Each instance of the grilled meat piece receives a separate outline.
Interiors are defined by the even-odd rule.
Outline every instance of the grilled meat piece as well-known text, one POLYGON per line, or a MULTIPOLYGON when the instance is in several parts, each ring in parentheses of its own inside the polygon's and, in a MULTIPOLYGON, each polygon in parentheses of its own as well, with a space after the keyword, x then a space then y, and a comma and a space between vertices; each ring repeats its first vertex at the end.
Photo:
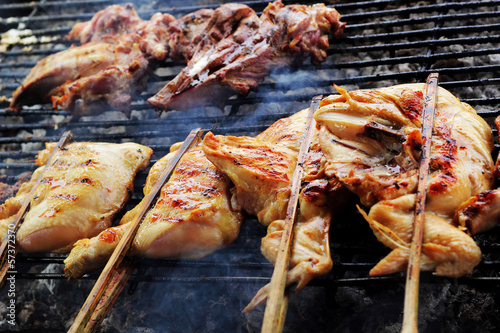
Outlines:
POLYGON ((144 81, 148 63, 143 54, 140 50, 138 41, 141 39, 136 35, 131 34, 120 39, 118 44, 114 47, 113 54, 113 62, 105 68, 92 75, 85 76, 81 75, 81 78, 63 84, 52 97, 52 101, 54 108, 60 106, 65 110, 70 110, 74 115, 79 116, 91 115, 98 113, 108 105, 112 106, 128 115, 130 111, 130 106, 132 98, 132 94, 137 87, 146 85, 144 81))
POLYGON ((310 6, 295 5, 285 6, 279 0, 268 5, 259 19, 253 10, 243 5, 231 4, 223 5, 217 9, 205 29, 203 39, 199 42, 192 58, 181 72, 159 92, 147 101, 156 107, 163 110, 184 109, 223 101, 236 93, 245 95, 259 84, 273 69, 289 65, 293 62, 302 60, 311 54, 312 62, 317 63, 324 61, 328 44, 327 32, 337 37, 343 33, 344 23, 339 22, 340 16, 336 10, 328 8, 321 4, 310 6))
POLYGON ((120 110, 127 112, 130 106, 131 94, 136 87, 141 85, 148 66, 148 62, 139 48, 140 39, 138 35, 131 34, 119 40, 110 39, 105 42, 91 42, 79 47, 74 47, 50 56, 37 63, 20 87, 15 91, 10 108, 17 109, 19 104, 29 104, 52 98, 54 107, 61 106, 75 115, 80 116, 98 113, 101 109, 95 108, 96 104, 103 104, 103 101, 120 110))
POLYGON ((67 39, 76 40, 83 44, 93 41, 100 41, 109 38, 138 31, 136 27, 144 21, 139 17, 132 4, 126 4, 125 6, 115 5, 109 6, 95 14, 90 21, 75 24, 71 31, 68 33, 67 39))
MULTIPOLYGON (((255 214, 263 225, 268 226, 267 236, 263 238, 261 249, 265 257, 271 262, 275 262, 284 225, 292 177, 306 120, 307 110, 303 110, 295 115, 277 122, 255 138, 245 137, 218 136, 208 133, 203 140, 203 149, 207 157, 211 161, 232 180, 235 185, 232 201, 251 214, 255 214)), ((316 136, 305 166, 305 181, 300 194, 300 214, 294 228, 294 237, 290 267, 287 277, 287 284, 298 282, 297 289, 301 289, 313 278, 326 273, 331 269, 332 264, 329 247, 328 234, 331 218, 331 213, 335 205, 342 205, 342 187, 335 181, 329 182, 324 179, 324 159, 316 136)), ((266 299, 269 286, 264 286, 245 310, 249 311, 266 299)))
MULTIPOLYGON (((346 187, 359 196, 362 203, 367 206, 373 206, 367 219, 378 238, 382 229, 392 241, 382 241, 394 250, 370 274, 386 274, 404 270, 407 263, 407 248, 408 236, 403 233, 412 226, 412 213, 409 202, 413 202, 416 190, 418 161, 423 139, 420 134, 424 84, 407 84, 374 90, 361 90, 348 93, 342 88, 336 87, 341 95, 333 95, 323 100, 315 116, 320 128, 320 142, 328 162, 326 169, 327 176, 338 178, 346 187)), ((480 251, 467 234, 461 231, 443 233, 443 221, 449 223, 450 229, 455 214, 460 205, 473 195, 489 189, 493 186, 492 136, 491 129, 468 104, 462 103, 445 89, 439 88, 431 156, 426 209, 425 232, 429 232, 423 251, 426 261, 422 269, 436 269, 436 275, 457 276, 469 273, 480 260, 480 251), (458 242, 467 245, 467 250, 454 246, 458 242), (431 252, 437 248, 442 253, 438 256, 431 252)))
POLYGON ((33 67, 21 86, 17 88, 13 95, 13 99, 10 106, 13 109, 22 104, 28 105, 49 99, 64 84, 69 81, 73 81, 79 78, 94 75, 110 66, 115 62, 114 45, 102 42, 93 42, 79 47, 71 47, 70 49, 56 53, 45 58, 40 61, 33 67))
POLYGON ((83 44, 93 41, 101 41, 113 38, 119 38, 123 35, 134 33, 138 34, 141 38, 140 46, 142 51, 147 55, 151 55, 158 60, 164 60, 168 54, 167 44, 166 40, 168 36, 167 30, 169 25, 176 20, 172 15, 157 13, 153 15, 149 21, 142 20, 138 15, 132 4, 127 4, 123 6, 117 5, 112 5, 95 14, 91 20, 86 22, 77 23, 70 32, 66 38, 76 40, 83 44))
POLYGON ((214 10, 208 9, 202 9, 186 15, 175 21, 170 24, 168 30, 168 41, 169 57, 174 60, 187 62, 192 58, 197 45, 202 40, 204 31, 207 25, 214 15, 214 10))
POLYGON ((202 9, 176 20, 169 14, 156 13, 149 21, 141 20, 131 4, 121 6, 113 5, 97 13, 90 21, 76 24, 67 37, 87 44, 47 57, 39 62, 14 94, 10 109, 15 110, 22 104, 36 103, 54 97, 53 107, 60 106, 78 116, 100 112, 100 105, 109 105, 121 111, 128 112, 132 91, 142 83, 150 60, 162 61, 169 57, 174 60, 187 61, 187 67, 159 92, 148 100, 153 106, 162 109, 184 109, 223 101, 236 93, 244 95, 257 86, 273 69, 301 61, 309 56, 314 64, 325 60, 329 33, 336 37, 342 35, 345 24, 339 21, 340 16, 336 10, 320 4, 309 6, 296 5, 284 6, 279 0, 268 5, 260 19, 249 6, 238 4, 225 4, 214 11, 202 9), (89 64, 93 70, 87 73, 89 64), (86 56, 90 60, 81 60, 86 56))
MULTIPOLYGON (((91 237, 109 227, 115 214, 123 207, 133 191, 133 181, 137 172, 147 167, 152 151, 147 147, 132 143, 117 144, 99 143, 73 143, 59 151, 55 160, 48 166, 32 200, 31 205, 16 235, 16 245, 18 250, 24 252, 32 252, 64 250, 78 240, 85 237, 91 237)), ((0 238, 4 239, 8 226, 14 219, 24 200, 34 185, 43 168, 38 168, 33 174, 30 181, 22 185, 17 195, 0 206, 0 238)), ((56 143, 47 143, 45 150, 39 152, 36 163, 41 166, 45 165, 56 143)))
POLYGON ((231 66, 236 59, 247 51, 244 47, 245 42, 250 43, 253 36, 257 31, 260 25, 259 19, 253 10, 248 6, 239 4, 225 4, 216 9, 207 24, 203 32, 203 37, 197 45, 193 56, 183 70, 157 94, 148 100, 153 106, 164 109, 187 108, 209 104, 220 96, 223 100, 233 94, 225 84, 213 79, 207 80, 211 75, 227 65, 231 66), (178 98, 183 92, 187 92, 182 98, 178 98))
MULTIPOLYGON (((163 187, 156 203, 146 214, 136 235, 129 254, 157 258, 200 258, 228 245, 235 240, 243 217, 240 211, 231 207, 229 196, 230 181, 208 161, 199 146, 186 153, 168 181, 163 187)), ((65 274, 71 278, 79 277, 85 273, 105 265, 141 205, 141 203, 125 214, 119 225, 105 230, 95 237, 78 241, 65 262, 65 274)), ((175 145, 169 154, 162 158, 151 168, 144 190, 145 196, 149 193, 179 145, 175 145)))

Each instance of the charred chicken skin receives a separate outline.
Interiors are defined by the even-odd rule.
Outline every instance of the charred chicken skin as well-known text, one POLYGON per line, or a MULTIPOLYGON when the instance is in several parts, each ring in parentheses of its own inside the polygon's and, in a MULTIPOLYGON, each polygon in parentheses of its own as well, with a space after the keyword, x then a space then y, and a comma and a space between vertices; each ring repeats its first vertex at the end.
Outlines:
MULTIPOLYGON (((186 153, 182 158, 168 182, 162 187, 160 195, 156 203, 146 214, 135 237, 131 248, 128 253, 132 255, 139 255, 154 258, 201 258, 233 242, 237 237, 243 214, 237 209, 233 209, 230 204, 230 180, 208 161, 199 146, 186 153)), ((104 230, 96 237, 89 239, 82 239, 77 242, 65 262, 65 272, 68 277, 73 278, 79 277, 88 272, 104 266, 127 229, 130 222, 140 208, 141 204, 125 214, 118 226, 104 230)), ((174 145, 170 153, 161 159, 151 168, 144 190, 145 196, 149 193, 179 145, 174 145)))
MULTIPOLYGON (((47 168, 32 200, 31 205, 16 235, 16 245, 18 250, 24 252, 59 251, 69 251, 74 242, 85 237, 92 237, 110 226, 114 216, 121 210, 133 191, 133 182, 137 172, 146 168, 149 163, 152 152, 150 148, 132 143, 117 144, 99 143, 72 143, 58 152, 54 161, 47 168)), ((30 181, 22 185, 16 196, 7 200, 0 208, 0 237, 4 238, 7 232, 8 226, 12 222, 35 183, 42 170, 41 167, 34 172, 30 181)), ((36 164, 42 166, 46 164, 50 155, 56 144, 48 143, 45 150, 38 153, 36 164)))
MULTIPOLYGON (((268 227, 267 235, 262 240, 261 251, 270 262, 275 263, 284 226, 292 176, 296 163, 302 134, 305 126, 307 110, 304 110, 288 118, 280 120, 255 138, 247 137, 216 136, 209 132, 205 137, 203 143, 203 149, 208 159, 214 163, 216 167, 229 176, 235 185, 232 201, 234 206, 240 206, 249 213, 256 215, 261 223, 268 227)), ((324 159, 316 136, 306 162, 305 182, 300 193, 300 214, 294 228, 294 236, 290 268, 287 277, 287 284, 298 283, 297 290, 303 288, 311 279, 330 271, 332 264, 330 253, 328 235, 333 207, 331 197, 337 198, 336 204, 341 205, 342 186, 335 180, 330 182, 324 179, 324 159)), ((266 299, 269 289, 268 285, 260 290, 244 311, 250 311, 266 299)))
MULTIPOLYGON (((320 141, 327 160, 326 174, 337 179, 360 198, 362 204, 372 206, 366 218, 378 239, 393 251, 369 272, 373 275, 387 274, 406 270, 413 227, 413 215, 417 178, 418 161, 422 143, 421 129, 424 84, 408 84, 374 90, 362 90, 349 92, 337 87, 340 94, 325 98, 315 116, 320 128, 320 141)), ((454 217, 460 205, 472 196, 490 188, 493 184, 492 135, 490 127, 469 105, 462 103, 445 89, 439 88, 431 156, 425 220, 422 269, 435 271, 437 275, 456 277, 470 273, 480 260, 481 251, 470 236, 457 227, 454 217)))

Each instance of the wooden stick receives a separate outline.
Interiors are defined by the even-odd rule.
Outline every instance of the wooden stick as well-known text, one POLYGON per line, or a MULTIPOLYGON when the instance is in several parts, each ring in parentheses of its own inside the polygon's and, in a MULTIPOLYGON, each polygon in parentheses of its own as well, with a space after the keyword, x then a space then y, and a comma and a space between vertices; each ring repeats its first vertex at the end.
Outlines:
POLYGON ((115 271, 121 263, 130 247, 144 215, 149 209, 151 205, 157 197, 161 189, 172 173, 183 155, 186 152, 197 142, 201 133, 201 129, 197 128, 190 133, 177 152, 173 159, 169 162, 152 189, 144 199, 142 205, 130 223, 129 228, 120 241, 95 284, 88 297, 68 332, 84 332, 85 328, 106 290, 115 271))
POLYGON ((287 208, 285 224, 273 274, 271 279, 269 297, 266 306, 262 328, 262 332, 281 332, 284 325, 284 319, 286 315, 287 303, 285 295, 286 280, 291 253, 293 234, 293 229, 297 214, 298 202, 301 186, 303 171, 303 165, 311 143, 312 141, 315 128, 314 113, 317 109, 323 96, 314 97, 310 106, 305 129, 302 138, 302 142, 298 156, 296 167, 293 174, 291 185, 291 192, 287 208))
POLYGON ((404 316, 402 330, 403 333, 418 332, 418 301, 420 270, 420 261, 422 249, 422 244, 427 187, 427 183, 429 171, 430 155, 432 143, 432 135, 435 111, 437 100, 438 78, 438 73, 431 73, 427 79, 424 100, 422 128, 421 133, 422 133, 423 143, 421 159, 418 171, 418 182, 414 215, 414 227, 407 272, 404 307, 404 316))
POLYGON ((17 213, 13 222, 9 226, 7 233, 0 247, 0 263, 1 267, 0 272, 0 290, 5 283, 6 276, 9 271, 13 274, 15 274, 15 257, 17 253, 15 249, 15 242, 16 234, 26 214, 37 189, 41 182, 44 174, 49 165, 51 165, 54 158, 59 149, 63 148, 71 139, 73 135, 71 131, 65 131, 53 150, 47 162, 43 168, 31 190, 25 199, 21 207, 17 213))
POLYGON ((84 329, 85 332, 96 332, 104 319, 105 318, 129 279, 136 266, 136 262, 131 258, 126 257, 119 266, 113 273, 111 280, 100 301, 84 329))

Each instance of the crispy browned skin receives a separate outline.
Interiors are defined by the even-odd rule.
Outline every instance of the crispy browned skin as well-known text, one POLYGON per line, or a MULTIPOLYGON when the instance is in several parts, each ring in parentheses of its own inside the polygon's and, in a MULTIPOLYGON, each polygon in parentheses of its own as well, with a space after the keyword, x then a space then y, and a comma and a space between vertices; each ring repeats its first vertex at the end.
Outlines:
MULTIPOLYGON (((420 132, 424 84, 406 84, 374 90, 360 90, 347 93, 344 89, 336 87, 340 94, 325 98, 315 116, 320 128, 320 142, 328 162, 326 169, 327 175, 338 178, 345 186, 358 195, 364 205, 373 206, 366 218, 378 239, 393 251, 371 271, 372 275, 387 274, 406 270, 409 251, 409 232, 413 227, 413 206, 416 189, 418 162, 422 141, 420 132)), ((426 208, 422 269, 434 270, 436 274, 453 277, 466 275, 479 263, 481 252, 469 235, 452 225, 454 216, 460 205, 472 196, 493 186, 492 134, 489 126, 468 104, 462 103, 446 90, 439 88, 432 146, 426 208)))
POLYGON ((297 5, 285 6, 278 0, 267 6, 260 18, 248 6, 237 4, 226 4, 217 9, 206 27, 202 38, 186 68, 159 92, 148 100, 155 107, 166 110, 187 108, 209 104, 216 104, 235 94, 246 94, 258 85, 273 69, 284 66, 311 56, 312 63, 319 63, 325 60, 329 33, 337 37, 343 33, 344 23, 340 22, 340 16, 336 10, 320 4, 309 6, 297 5))
MULTIPOLYGON (((227 177, 219 171, 208 161, 199 147, 185 154, 169 180, 163 187, 157 202, 146 214, 136 235, 129 253, 131 255, 140 255, 155 258, 201 258, 233 242, 237 237, 242 219, 242 214, 239 209, 233 209, 230 204, 230 194, 229 190, 232 185, 227 177)), ((67 276, 73 278, 79 277, 85 273, 104 266, 133 218, 141 206, 142 202, 125 214, 119 225, 105 230, 95 237, 78 241, 65 262, 65 271, 67 276)), ((162 158, 151 168, 144 190, 145 196, 149 193, 179 144, 175 146, 171 153, 162 158)))
MULTIPOLYGON (((16 246, 19 251, 28 252, 53 251, 66 248, 81 238, 95 236, 110 225, 115 214, 123 207, 133 191, 133 181, 137 172, 146 168, 153 150, 147 147, 132 143, 117 144, 97 143, 73 143, 57 153, 56 159, 48 166, 31 202, 30 208, 16 235, 16 246)), ((0 208, 0 238, 4 238, 9 224, 14 220, 16 214, 43 169, 39 167, 33 174, 31 180, 23 185, 15 197, 7 200, 0 208)), ((46 144, 46 150, 41 151, 37 157, 37 164, 42 166, 46 163, 51 152, 56 147, 55 143, 46 144)))
MULTIPOLYGON (((292 176, 296 163, 302 134, 305 124, 307 109, 277 122, 255 138, 246 137, 216 136, 210 133, 205 136, 203 143, 203 149, 208 158, 222 171, 229 176, 235 185, 233 201, 251 214, 256 214, 260 222, 268 227, 267 236, 262 239, 261 251, 270 262, 275 262, 284 226, 292 176)), ((328 234, 331 218, 331 212, 336 204, 341 205, 343 201, 341 196, 342 188, 336 181, 330 182, 324 179, 324 159, 316 137, 306 163, 305 181, 300 194, 300 214, 294 228, 294 237, 290 267, 287 277, 287 284, 298 283, 297 289, 301 289, 313 278, 326 273, 331 269, 332 262, 330 256, 328 234), (334 197, 338 200, 329 200, 334 197)), ((245 311, 250 311, 265 300, 269 289, 268 285, 260 290, 245 311)))

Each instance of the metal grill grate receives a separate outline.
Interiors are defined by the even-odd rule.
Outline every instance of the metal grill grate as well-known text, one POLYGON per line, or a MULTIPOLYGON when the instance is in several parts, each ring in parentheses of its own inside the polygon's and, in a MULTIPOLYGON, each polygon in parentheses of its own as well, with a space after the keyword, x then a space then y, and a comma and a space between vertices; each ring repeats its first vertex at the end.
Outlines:
MULTIPOLYGON (((160 118, 146 100, 177 73, 182 66, 166 60, 150 80, 149 89, 134 97, 131 120, 112 110, 100 116, 76 119, 64 111, 56 110, 45 104, 25 108, 17 114, 6 111, 7 101, 0 101, 0 180, 13 184, 21 174, 34 170, 33 159, 45 141, 56 141, 64 130, 72 130, 76 141, 137 142, 154 148, 153 162, 168 152, 170 144, 183 139, 193 127, 211 128, 216 125, 215 133, 237 135, 255 135, 277 120, 307 107, 312 95, 333 93, 332 83, 352 88, 374 88, 407 82, 422 82, 430 72, 440 72, 440 85, 471 105, 491 124, 499 112, 500 52, 500 1, 469 1, 453 2, 380 0, 361 2, 338 1, 335 6, 347 24, 344 36, 338 40, 331 40, 327 61, 318 66, 307 63, 300 67, 275 71, 255 92, 228 100, 223 109, 209 107, 163 114, 160 118)), ((128 286, 102 327, 104 332, 127 331, 164 331, 236 332, 259 331, 262 318, 262 309, 243 316, 240 311, 260 287, 269 281, 272 267, 259 253, 260 241, 266 230, 249 216, 245 221, 238 240, 229 247, 202 260, 141 260, 128 286)), ((328 275, 314 281, 291 301, 286 324, 287 331, 343 332, 352 331, 398 331, 401 320, 404 280, 402 275, 368 279, 368 270, 389 251, 377 242, 366 224, 355 212, 347 211, 336 218, 330 234, 334 268, 328 275)), ((487 332, 500 328, 499 304, 500 300, 500 231, 499 227, 475 238, 483 250, 483 261, 471 276, 455 280, 423 275, 420 318, 425 332, 487 332)), ((109 5, 128 1, 89 0, 85 1, 43 1, 0 5, 0 31, 29 29, 37 41, 31 45, 14 44, 0 54, 0 94, 8 98, 39 59, 70 46, 63 38, 75 22, 89 20, 95 12, 109 5)), ((18 327, 11 327, 0 321, 0 328, 63 331, 78 310, 97 275, 91 274, 78 281, 66 282, 62 273, 64 255, 37 254, 18 256, 17 288, 19 295, 17 306, 18 327), (70 290, 75 296, 68 299, 70 290)), ((135 4, 141 17, 147 19, 158 10, 178 16, 202 8, 216 8, 219 1, 187 1, 151 2, 138 0, 135 4)), ((128 209, 139 201, 146 172, 136 180, 136 190, 128 209)), ((267 6, 267 1, 246 1, 257 12, 267 6)), ((4 289, 0 294, 0 303, 7 299, 4 289)))

